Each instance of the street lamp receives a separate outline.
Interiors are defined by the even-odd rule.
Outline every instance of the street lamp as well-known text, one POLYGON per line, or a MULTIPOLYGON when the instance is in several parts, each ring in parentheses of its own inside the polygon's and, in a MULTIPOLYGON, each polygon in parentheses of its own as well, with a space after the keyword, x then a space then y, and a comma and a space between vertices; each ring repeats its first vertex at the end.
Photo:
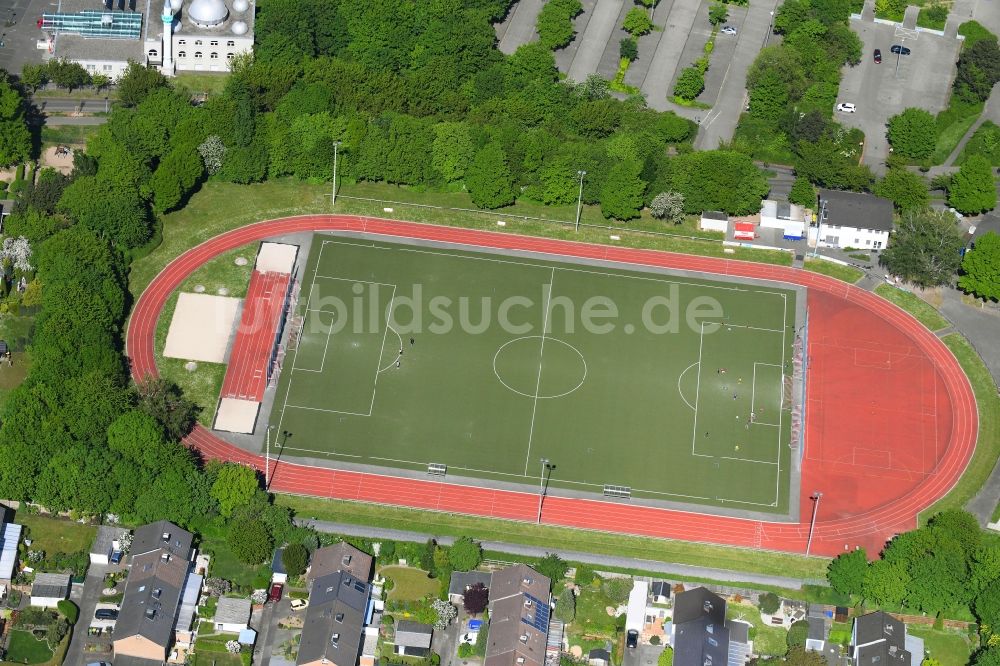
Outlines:
POLYGON ((542 473, 540 477, 540 486, 538 507, 536 524, 540 524, 542 511, 543 500, 546 493, 548 479, 551 475, 551 471, 557 467, 555 465, 550 463, 549 459, 541 457, 540 462, 542 466, 542 473))
POLYGON ((826 201, 821 198, 820 201, 820 209, 817 224, 817 228, 816 241, 814 246, 813 257, 818 256, 818 250, 820 245, 823 221, 826 209, 826 201))
POLYGON ((335 206, 336 194, 337 175, 338 153, 338 149, 341 144, 341 141, 333 141, 334 149, 334 158, 333 178, 331 196, 331 207, 335 206))
POLYGON ((575 224, 575 231, 578 232, 579 228, 582 205, 582 191, 584 178, 587 174, 587 172, 583 170, 578 170, 577 174, 579 178, 579 188, 578 201, 575 224))
POLYGON ((901 37, 901 42, 897 51, 897 61, 894 74, 894 77, 898 77, 898 70, 901 56, 903 51, 903 47, 905 43, 905 37, 901 37))
POLYGON ((265 490, 269 488, 269 482, 270 454, 269 450, 271 433, 276 429, 276 426, 268 424, 266 431, 266 451, 265 474, 265 490))
POLYGON ((810 499, 814 500, 814 504, 810 524, 805 553, 807 557, 810 553, 812 538, 819 504, 822 497, 822 492, 816 490, 813 495, 810 496, 810 499))
POLYGON ((768 28, 765 37, 763 46, 766 47, 769 40, 770 35, 772 31, 774 14, 773 9, 770 13, 770 19, 768 28))

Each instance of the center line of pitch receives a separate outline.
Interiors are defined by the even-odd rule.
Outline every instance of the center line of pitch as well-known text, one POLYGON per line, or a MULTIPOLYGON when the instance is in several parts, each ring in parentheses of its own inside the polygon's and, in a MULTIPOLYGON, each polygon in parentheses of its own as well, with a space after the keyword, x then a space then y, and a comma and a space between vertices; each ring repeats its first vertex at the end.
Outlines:
POLYGON ((524 475, 528 476, 528 468, 530 461, 530 452, 532 441, 535 418, 539 396, 543 357, 548 325, 549 309, 554 278, 554 266, 550 274, 550 281, 548 287, 548 291, 544 306, 543 322, 539 358, 538 372, 536 379, 536 390, 534 395, 531 421, 529 431, 528 446, 526 454, 526 462, 524 475))

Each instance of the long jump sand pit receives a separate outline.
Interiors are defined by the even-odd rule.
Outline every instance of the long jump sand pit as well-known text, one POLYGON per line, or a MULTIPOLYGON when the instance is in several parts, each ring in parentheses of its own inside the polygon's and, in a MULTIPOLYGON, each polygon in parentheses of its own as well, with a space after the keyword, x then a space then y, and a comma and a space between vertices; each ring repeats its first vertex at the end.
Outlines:
POLYGON ((223 364, 235 323, 239 315, 241 299, 207 294, 180 293, 168 331, 164 352, 164 357, 223 364))

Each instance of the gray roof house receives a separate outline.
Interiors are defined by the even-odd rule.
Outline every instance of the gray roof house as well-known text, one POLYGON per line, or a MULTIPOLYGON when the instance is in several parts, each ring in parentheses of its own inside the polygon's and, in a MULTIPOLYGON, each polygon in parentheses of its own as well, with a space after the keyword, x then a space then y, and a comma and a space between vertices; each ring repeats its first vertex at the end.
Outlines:
POLYGON ((670 642, 674 649, 674 666, 738 666, 749 660, 749 625, 738 621, 726 622, 726 600, 701 586, 675 595, 670 634, 670 642))
POLYGON ((418 657, 425 657, 429 654, 433 633, 433 627, 427 624, 406 620, 402 620, 395 625, 395 640, 396 654, 418 657))
POLYGON ((189 577, 197 580, 200 587, 200 576, 193 575, 191 563, 194 552, 192 545, 193 535, 168 521, 160 521, 137 528, 130 551, 130 569, 114 635, 115 663, 119 656, 165 661, 173 641, 176 623, 182 612, 182 600, 190 595, 189 577))
POLYGON ((71 578, 70 574, 56 573, 37 573, 31 588, 30 603, 33 606, 48 608, 55 608, 59 601, 67 599, 70 592, 71 578))
POLYGON ((490 572, 478 571, 468 571, 464 572, 453 572, 449 582, 449 589, 448 593, 449 599, 452 603, 459 604, 463 602, 465 590, 478 583, 482 584, 489 590, 492 576, 490 572))
POLYGON ((366 581, 360 579, 345 571, 337 571, 314 579, 311 591, 296 664, 303 665, 331 664, 335 666, 355 666, 361 653, 364 636, 365 617, 371 588, 366 581))
POLYGON ((120 542, 123 536, 128 533, 128 530, 120 527, 110 526, 105 525, 98 528, 97 534, 90 550, 89 556, 91 564, 98 564, 105 565, 109 564, 112 556, 116 551, 120 553, 120 542))
POLYGON ((366 581, 370 581, 372 577, 373 557, 345 542, 340 542, 334 545, 316 549, 312 555, 310 565, 306 575, 308 582, 335 572, 346 571, 356 578, 366 581))
POLYGON ((252 607, 250 599, 220 597, 213 620, 216 630, 234 633, 238 633, 247 628, 251 615, 252 607))
POLYGON ((484 666, 543 666, 545 661, 550 609, 550 579, 524 564, 518 564, 494 573, 491 578, 490 595, 490 617, 484 666))
POLYGON ((908 636, 903 622, 880 610, 854 619, 850 647, 850 655, 855 666, 917 666, 922 662, 924 655, 923 640, 908 636))
POLYGON ((845 248, 849 247, 867 250, 884 248, 894 227, 892 202, 887 199, 869 194, 831 190, 820 190, 819 196, 820 204, 819 219, 816 228, 810 227, 811 238, 818 233, 821 246, 845 248))

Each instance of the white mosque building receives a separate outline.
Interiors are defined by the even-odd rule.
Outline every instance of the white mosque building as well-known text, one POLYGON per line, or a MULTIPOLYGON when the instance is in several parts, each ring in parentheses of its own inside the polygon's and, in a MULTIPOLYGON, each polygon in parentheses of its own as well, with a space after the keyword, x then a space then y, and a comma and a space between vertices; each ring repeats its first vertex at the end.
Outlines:
POLYGON ((254 38, 254 0, 161 0, 131 0, 60 0, 59 12, 44 14, 39 24, 44 36, 38 47, 47 49, 52 56, 78 62, 92 74, 103 74, 113 79, 123 74, 129 60, 156 67, 168 77, 182 71, 228 72, 231 60, 238 55, 252 50, 254 38))

